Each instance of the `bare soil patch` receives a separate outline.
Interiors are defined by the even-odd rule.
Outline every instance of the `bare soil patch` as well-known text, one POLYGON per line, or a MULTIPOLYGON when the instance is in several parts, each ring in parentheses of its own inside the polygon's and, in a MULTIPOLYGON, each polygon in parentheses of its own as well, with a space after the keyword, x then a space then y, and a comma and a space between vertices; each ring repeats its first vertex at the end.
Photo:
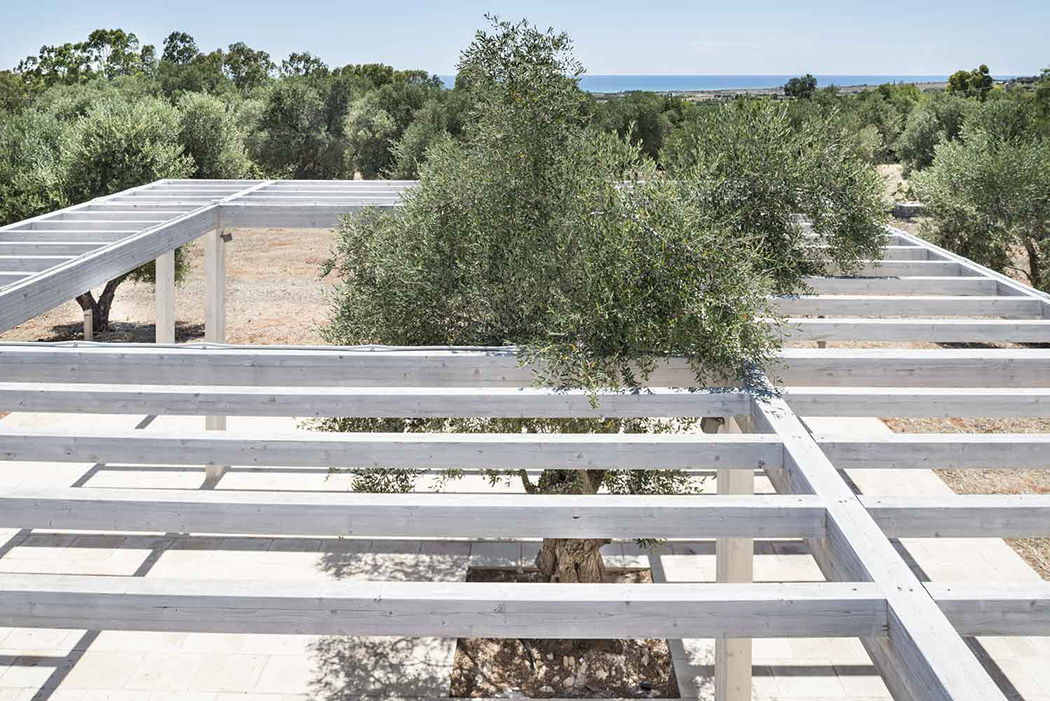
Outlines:
MULTIPOLYGON (((958 494, 1050 494, 1050 472, 1043 470, 1004 469, 998 470, 936 470, 937 474, 958 494)), ((973 419, 951 418, 923 418, 901 419, 883 419, 895 433, 1050 433, 1050 418, 1027 418, 1005 419, 977 418, 973 419)), ((1050 538, 1031 538, 1027 539, 1006 539, 1011 546, 1043 579, 1050 580, 1050 538)))
MULTIPOLYGON (((598 640, 576 641, 569 650, 552 651, 548 641, 521 639, 505 640, 469 638, 458 640, 452 675, 452 698, 495 697, 522 698, 678 698, 679 694, 669 649, 665 640, 598 640)), ((497 570, 469 570, 467 582, 536 582, 540 587, 538 573, 497 570)), ((652 581, 648 572, 608 574, 608 582, 648 583, 652 581)))
MULTIPOLYGON (((254 229, 236 231, 227 248, 227 341, 240 344, 321 344, 318 328, 325 320, 329 309, 323 295, 336 284, 333 278, 319 279, 320 264, 328 258, 336 240, 335 232, 315 230, 254 229)), ((153 342, 155 338, 155 297, 153 285, 126 281, 118 290, 111 316, 112 330, 95 335, 96 342, 153 342)), ((204 271, 203 248, 196 242, 187 246, 190 271, 176 289, 176 341, 183 342, 204 340, 204 271)), ((78 304, 71 301, 0 335, 0 341, 61 341, 82 339, 82 313, 78 304)))

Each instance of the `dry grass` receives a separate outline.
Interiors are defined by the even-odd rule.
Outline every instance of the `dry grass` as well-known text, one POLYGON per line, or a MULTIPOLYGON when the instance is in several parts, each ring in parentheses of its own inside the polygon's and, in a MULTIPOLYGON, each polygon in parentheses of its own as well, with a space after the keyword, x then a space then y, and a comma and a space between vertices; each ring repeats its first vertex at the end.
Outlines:
MULTIPOLYGON (((335 240, 335 234, 328 231, 238 230, 227 250, 227 339, 230 343, 253 344, 321 344, 318 326, 325 321, 327 310, 324 295, 336 282, 332 279, 318 279, 319 266, 327 258, 335 240)), ((118 291, 112 311, 112 331, 95 336, 98 341, 152 342, 155 337, 155 300, 153 287, 149 284, 126 282, 118 291)), ((176 335, 179 342, 202 340, 204 331, 204 273, 203 250, 197 243, 188 246, 190 273, 176 291, 176 335)), ((82 312, 74 300, 0 335, 0 341, 61 341, 82 339, 82 312)))
MULTIPOLYGON (((1040 470, 1003 469, 999 470, 937 470, 937 474, 958 494, 1050 494, 1050 471, 1040 470)), ((885 423, 896 433, 1050 433, 1050 418, 991 419, 987 418, 967 419, 920 418, 916 419, 884 419, 885 423)), ((1007 539, 1010 545, 1043 579, 1050 580, 1050 538, 1032 538, 1028 539, 1007 539)))

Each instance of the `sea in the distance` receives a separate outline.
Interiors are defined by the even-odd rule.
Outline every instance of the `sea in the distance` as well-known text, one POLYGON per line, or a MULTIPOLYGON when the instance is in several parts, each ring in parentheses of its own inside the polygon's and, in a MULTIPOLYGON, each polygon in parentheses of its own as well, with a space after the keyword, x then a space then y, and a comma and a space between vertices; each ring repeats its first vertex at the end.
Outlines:
MULTIPOLYGON (((584 75, 580 84, 584 90, 597 93, 613 93, 631 91, 675 92, 682 91, 752 89, 774 88, 782 86, 795 75, 584 75)), ((819 87, 825 87, 832 84, 840 86, 871 85, 899 82, 913 83, 946 82, 948 77, 944 75, 815 75, 819 87)), ((455 76, 440 76, 448 87, 453 87, 455 76)))

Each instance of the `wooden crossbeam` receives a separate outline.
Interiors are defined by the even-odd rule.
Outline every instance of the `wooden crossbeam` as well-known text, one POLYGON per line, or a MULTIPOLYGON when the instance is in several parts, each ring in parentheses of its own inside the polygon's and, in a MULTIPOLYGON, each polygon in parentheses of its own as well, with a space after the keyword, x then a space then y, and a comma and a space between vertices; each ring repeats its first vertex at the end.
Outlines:
POLYGON ((780 364, 772 371, 782 385, 895 387, 906 386, 941 388, 954 387, 1041 388, 1050 387, 1050 350, 1040 349, 979 350, 867 349, 827 349, 821 350, 788 348, 779 352, 780 364))
POLYGON ((984 537, 1007 538, 1050 537, 1050 495, 1036 494, 1016 495, 957 495, 933 497, 863 497, 862 501, 888 537, 897 538, 947 537, 980 538, 984 537))
POLYGON ((103 230, 77 231, 27 229, 4 231, 0 236, 0 240, 6 243, 39 242, 109 243, 134 235, 135 231, 127 230, 115 230, 111 229, 103 230))
POLYGON ((815 436, 816 441, 831 461, 840 469, 930 469, 934 468, 977 469, 1011 468, 1032 469, 1050 469, 1050 434, 894 434, 883 438, 846 438, 815 436))
MULTIPOLYGON (((240 199, 219 206, 224 226, 236 228, 254 228, 263 227, 286 228, 335 229, 345 215, 357 212, 367 205, 346 203, 342 204, 324 204, 318 203, 305 206, 282 203, 254 203, 240 199)), ((395 206, 392 204, 375 204, 371 206, 395 206)))
POLYGON ((329 635, 403 635, 448 637, 551 638, 660 638, 745 636, 752 637, 846 637, 885 635, 887 606, 876 586, 859 583, 753 584, 557 584, 553 585, 425 582, 333 582, 313 583, 270 581, 175 580, 97 576, 0 574, 0 625, 41 628, 329 635))
POLYGON ((794 412, 802 416, 887 417, 1029 417, 1050 416, 1050 389, 1000 388, 977 388, 961 389, 900 387, 894 388, 866 387, 788 387, 780 390, 794 412))
POLYGON ((106 531, 154 531, 179 533, 316 535, 356 537, 451 538, 655 538, 742 537, 771 538, 824 537, 826 511, 816 498, 803 496, 723 496, 709 495, 659 496, 482 494, 382 494, 113 489, 15 488, 0 492, 0 527, 106 531))
POLYGON ((138 216, 136 219, 108 218, 49 219, 35 222, 29 226, 29 230, 66 231, 89 231, 100 230, 121 231, 131 234, 161 224, 169 218, 176 218, 178 214, 159 220, 155 217, 138 216))
MULTIPOLYGON (((964 270, 962 266, 956 262, 948 260, 934 260, 872 261, 859 261, 859 268, 854 274, 860 276, 949 276, 962 275, 964 270)), ((836 269, 832 265, 832 272, 836 273, 836 269)))
POLYGON ((806 540, 811 554, 829 581, 868 580, 876 582, 888 598, 888 635, 884 637, 861 637, 861 641, 894 698, 916 701, 1006 701, 1004 696, 905 563, 852 490, 847 485, 782 398, 754 402, 753 420, 757 429, 771 431, 784 439, 784 469, 766 471, 779 493, 814 493, 823 500, 828 510, 827 538, 806 540))
POLYGON ((818 295, 939 295, 962 296, 995 296, 999 288, 997 282, 991 278, 951 276, 932 276, 926 277, 915 276, 911 277, 806 277, 803 282, 818 295))
MULTIPOLYGON (((57 382, 110 383, 117 373, 128 384, 323 387, 528 387, 535 382, 534 367, 522 366, 513 350, 503 349, 462 351, 445 349, 293 348, 250 346, 228 347, 158 347, 130 344, 70 347, 41 345, 0 345, 0 382, 57 382)), ((939 387, 1050 388, 1050 349, 938 350, 904 349, 814 349, 788 348, 780 351, 772 372, 778 384, 818 387, 855 386, 880 387, 939 387)), ((697 382, 691 366, 683 359, 670 359, 657 366, 648 383, 655 387, 689 387, 697 382)))
POLYGON ((0 255, 0 270, 11 272, 35 273, 49 269, 71 260, 72 256, 52 255, 0 255))
POLYGON ((1033 581, 1031 582, 961 583, 946 584, 926 583, 925 587, 962 636, 1046 636, 1050 626, 1050 582, 1033 581))
POLYGON ((53 257, 58 256, 66 259, 86 253, 106 245, 106 242, 47 241, 9 242, 5 240, 0 240, 0 256, 12 256, 18 258, 25 256, 42 256, 53 257))
MULTIPOLYGON (((792 318, 781 328, 789 341, 922 342, 953 342, 976 343, 991 342, 1050 343, 1050 319, 1033 320, 971 319, 918 319, 834 318, 830 319, 792 318)), ((958 278, 965 280, 980 278, 958 278)))
POLYGON ((783 447, 777 437, 768 435, 542 434, 323 433, 303 431, 291 434, 242 437, 229 433, 98 430, 71 431, 0 427, 0 460, 103 463, 335 467, 375 468, 612 469, 682 469, 725 468, 754 469, 780 465, 783 447))
POLYGON ((638 393, 602 393, 595 395, 579 391, 554 391, 530 388, 510 389, 464 388, 322 388, 128 385, 101 385, 0 382, 0 410, 72 413, 323 417, 404 418, 454 418, 487 417, 493 418, 662 417, 738 416, 750 413, 750 394, 738 391, 688 391, 656 388, 638 393))
POLYGON ((926 315, 933 316, 998 317, 1012 319, 1033 319, 1042 318, 1041 303, 1033 298, 1014 296, 951 296, 903 295, 899 296, 879 295, 807 295, 777 298, 776 303, 780 312, 788 316, 826 315, 833 316, 905 316, 926 315))

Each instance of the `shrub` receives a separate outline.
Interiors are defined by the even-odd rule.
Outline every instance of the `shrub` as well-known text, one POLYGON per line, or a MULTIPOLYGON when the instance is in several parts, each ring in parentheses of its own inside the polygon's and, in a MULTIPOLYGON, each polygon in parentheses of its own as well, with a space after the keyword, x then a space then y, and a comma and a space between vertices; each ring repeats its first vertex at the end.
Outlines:
POLYGON ((933 161, 935 145, 958 138, 964 119, 973 106, 972 102, 960 97, 947 95, 938 95, 914 109, 909 117, 904 131, 901 135, 898 146, 898 155, 908 173, 928 167, 933 161))
POLYGON ((1050 290, 1050 281, 1045 268, 1050 250, 1050 139, 1025 130, 1018 133, 993 120, 1000 132, 993 130, 985 119, 992 114, 978 113, 964 127, 961 140, 941 143, 936 148, 932 165, 914 179, 914 186, 930 215, 923 233, 941 245, 998 271, 1018 273, 1037 289, 1050 290), (1026 265, 1015 264, 1015 253, 1022 250, 1026 265))
POLYGON ((233 106, 216 97, 202 93, 185 93, 178 103, 179 121, 179 141, 185 151, 193 160, 195 168, 191 177, 209 179, 243 179, 251 170, 251 164, 245 151, 244 138, 236 117, 233 106))
POLYGON ((773 276, 779 293, 798 292, 803 276, 823 273, 830 263, 849 271, 858 259, 876 258, 885 240, 883 228, 882 181, 873 167, 864 158, 865 143, 839 125, 833 116, 810 115, 794 125, 784 104, 765 100, 743 100, 703 113, 679 129, 665 150, 665 163, 672 176, 693 183, 698 194, 740 241, 753 241, 760 251, 762 266, 773 276), (798 219, 799 214, 806 217, 825 248, 812 248, 798 219))

